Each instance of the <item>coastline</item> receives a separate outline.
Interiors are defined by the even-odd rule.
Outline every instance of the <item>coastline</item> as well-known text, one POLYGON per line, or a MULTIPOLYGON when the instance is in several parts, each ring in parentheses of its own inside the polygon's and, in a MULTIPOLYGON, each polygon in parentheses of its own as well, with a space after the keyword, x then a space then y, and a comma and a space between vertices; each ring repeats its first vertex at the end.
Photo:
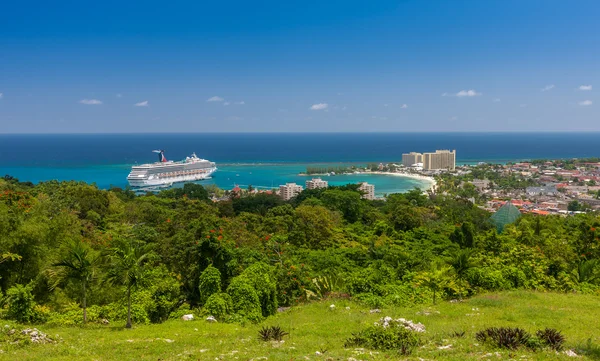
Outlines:
POLYGON ((434 190, 437 185, 436 181, 433 177, 416 174, 409 173, 393 172, 371 171, 366 173, 383 175, 387 175, 401 177, 410 178, 430 183, 429 186, 422 189, 425 191, 430 190, 434 190))
MULTIPOLYGON (((431 190, 435 190, 437 184, 436 180, 432 177, 419 174, 398 172, 369 171, 362 171, 357 174, 372 174, 388 176, 392 176, 408 178, 417 180, 428 183, 428 186, 421 188, 425 191, 431 190)), ((297 175, 304 177, 327 177, 329 174, 312 174, 300 173, 297 175)), ((356 173, 342 173, 335 176, 342 176, 351 174, 353 175, 356 173)))

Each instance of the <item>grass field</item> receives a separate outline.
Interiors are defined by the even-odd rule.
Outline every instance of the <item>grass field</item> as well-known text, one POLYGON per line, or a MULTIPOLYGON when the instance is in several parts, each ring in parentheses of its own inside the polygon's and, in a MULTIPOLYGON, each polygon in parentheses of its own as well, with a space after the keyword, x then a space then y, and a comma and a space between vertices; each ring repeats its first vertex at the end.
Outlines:
POLYGON ((458 303, 442 302, 435 306, 406 308, 384 308, 379 314, 370 314, 368 309, 348 300, 334 299, 297 307, 269 319, 261 325, 242 326, 234 324, 209 323, 201 319, 190 321, 171 321, 156 325, 140 325, 128 330, 119 325, 62 328, 38 327, 50 336, 59 336, 63 340, 56 344, 32 345, 20 348, 0 344, 0 360, 238 360, 396 360, 400 359, 421 360, 502 360, 512 358, 519 360, 600 360, 600 298, 596 296, 525 292, 508 292, 483 295, 458 303), (396 352, 381 352, 343 347, 345 339, 358 330, 373 323, 383 316, 401 317, 423 323, 427 329, 423 336, 424 344, 408 357, 401 356, 396 352), (541 328, 550 327, 560 329, 566 337, 566 349, 572 349, 578 354, 578 358, 551 351, 508 351, 477 344, 474 335, 476 331, 489 326, 519 326, 532 333, 541 328), (257 332, 262 325, 279 325, 289 333, 283 343, 258 341, 257 332), (466 331, 463 338, 452 337, 453 331, 466 331), (330 309, 330 304, 335 304, 335 309, 330 309))

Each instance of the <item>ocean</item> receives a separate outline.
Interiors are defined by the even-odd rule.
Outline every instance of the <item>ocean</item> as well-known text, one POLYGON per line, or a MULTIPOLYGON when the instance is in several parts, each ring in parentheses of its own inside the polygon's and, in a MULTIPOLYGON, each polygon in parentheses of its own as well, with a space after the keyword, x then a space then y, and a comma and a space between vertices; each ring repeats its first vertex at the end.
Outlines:
MULTIPOLYGON (((502 162, 542 158, 576 158, 600 156, 600 133, 583 133, 229 133, 155 134, 50 134, 44 135, 0 134, 0 174, 9 174, 23 181, 38 182, 48 180, 78 180, 96 184, 100 188, 127 186, 126 177, 132 165, 156 161, 156 156, 151 150, 164 149, 168 160, 180 160, 194 152, 200 157, 216 162, 219 169, 211 178, 199 184, 215 184, 224 189, 231 189, 234 185, 270 188, 286 182, 295 182, 302 185, 308 177, 299 176, 309 165, 363 165, 382 162, 400 162, 402 153, 413 151, 424 152, 439 149, 457 149, 457 163, 502 162)), ((424 186, 423 181, 408 178, 368 174, 326 177, 330 184, 343 184, 364 181, 374 184, 378 195, 407 191, 417 186, 424 186)))

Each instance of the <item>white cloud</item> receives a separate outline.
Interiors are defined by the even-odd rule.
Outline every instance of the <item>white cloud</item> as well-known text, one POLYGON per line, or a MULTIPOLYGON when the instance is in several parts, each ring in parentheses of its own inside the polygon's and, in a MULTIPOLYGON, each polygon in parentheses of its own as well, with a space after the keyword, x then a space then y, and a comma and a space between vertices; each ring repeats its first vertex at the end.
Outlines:
POLYGON ((472 90, 462 90, 455 94, 458 97, 472 97, 481 95, 481 93, 475 92, 477 91, 470 89, 472 90))
POLYGON ((149 106, 149 102, 146 100, 147 101, 143 101, 135 104, 135 106, 140 107, 145 107, 149 106))
POLYGON ((594 103, 590 100, 586 100, 579 102, 579 105, 584 106, 589 106, 593 104, 594 103))
POLYGON ((401 109, 405 109, 409 107, 408 106, 407 104, 402 104, 401 109))
POLYGON ((454 121, 458 119, 458 117, 457 116, 453 116, 449 119, 453 121, 454 121))
POLYGON ((581 85, 579 88, 579 90, 586 91, 591 91, 592 89, 592 85, 581 85))
POLYGON ((102 103, 102 101, 95 99, 83 99, 79 101, 81 104, 90 105, 101 105, 102 103))
POLYGON ((497 98, 493 99, 493 102, 499 102, 502 100, 500 98, 497 98))
POLYGON ((310 107, 310 110, 324 110, 328 108, 328 104, 326 103, 317 103, 319 104, 315 104, 310 107))
POLYGON ((0 93, 0 99, 4 98, 3 97, 3 93, 0 93))
POLYGON ((117 93, 116 96, 117 98, 121 98, 122 96, 122 94, 121 93, 117 93))
POLYGON ((521 109, 522 108, 526 108, 527 106, 527 104, 520 104, 521 109))
POLYGON ((220 102, 224 101, 224 98, 218 96, 214 96, 212 97, 208 99, 207 98, 207 102, 220 102))
POLYGON ((483 94, 475 91, 476 90, 470 89, 472 90, 462 90, 457 93, 453 94, 448 93, 446 92, 441 95, 444 97, 449 96, 466 97, 470 97, 479 96, 483 94))
POLYGON ((224 102, 223 105, 226 106, 230 105, 230 102, 224 102))
POLYGON ((548 85, 541 89, 542 92, 551 90, 555 88, 555 85, 551 84, 552 85, 548 85))
POLYGON ((383 104, 384 107, 388 107, 388 104, 383 104))
POLYGON ((245 105, 245 101, 238 101, 240 102, 235 102, 236 105, 245 105))

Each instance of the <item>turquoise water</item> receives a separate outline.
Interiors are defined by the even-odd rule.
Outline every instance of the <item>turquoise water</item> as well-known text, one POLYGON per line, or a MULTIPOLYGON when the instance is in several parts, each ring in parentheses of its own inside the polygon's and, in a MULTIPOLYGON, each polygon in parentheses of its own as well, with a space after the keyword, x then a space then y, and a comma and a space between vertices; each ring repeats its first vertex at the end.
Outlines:
MULTIPOLYGON (((153 162, 157 158, 152 149, 165 149, 167 159, 180 160, 195 152, 201 157, 216 162, 219 168, 212 179, 203 182, 206 184, 215 184, 224 189, 231 189, 234 185, 272 188, 290 181, 303 185, 307 177, 297 175, 306 170, 306 165, 325 164, 331 165, 400 162, 403 154, 411 151, 424 152, 439 149, 457 149, 457 163, 475 163, 479 161, 502 162, 529 159, 549 158, 600 157, 600 132, 582 133, 285 133, 261 133, 111 134, 76 134, 20 135, 0 134, 0 175, 9 174, 25 181, 37 182, 47 180, 78 180, 96 184, 102 188, 126 186, 126 177, 132 164, 153 162)), ((325 177, 332 184, 343 184, 364 181, 374 184, 377 194, 401 192, 423 185, 422 181, 392 176, 362 174, 325 177)))
MULTIPOLYGON (((237 184, 244 189, 249 185, 261 189, 271 189, 287 182, 294 182, 303 186, 313 176, 300 176, 299 173, 306 171, 307 164, 298 164, 256 164, 234 165, 218 165, 218 170, 211 179, 198 182, 198 184, 214 184, 223 189, 231 189, 237 184)), ((95 184, 99 187, 105 189, 112 186, 123 187, 127 185, 126 178, 130 170, 131 165, 97 165, 99 166, 47 167, 38 167, 34 166, 22 167, 4 167, 0 168, 3 174, 9 174, 25 181, 38 182, 56 179, 63 180, 77 180, 95 184)), ((424 181, 401 177, 375 174, 352 174, 350 175, 322 176, 331 185, 341 185, 366 181, 375 185, 376 195, 404 192, 415 187, 426 187, 429 183, 424 181)))

